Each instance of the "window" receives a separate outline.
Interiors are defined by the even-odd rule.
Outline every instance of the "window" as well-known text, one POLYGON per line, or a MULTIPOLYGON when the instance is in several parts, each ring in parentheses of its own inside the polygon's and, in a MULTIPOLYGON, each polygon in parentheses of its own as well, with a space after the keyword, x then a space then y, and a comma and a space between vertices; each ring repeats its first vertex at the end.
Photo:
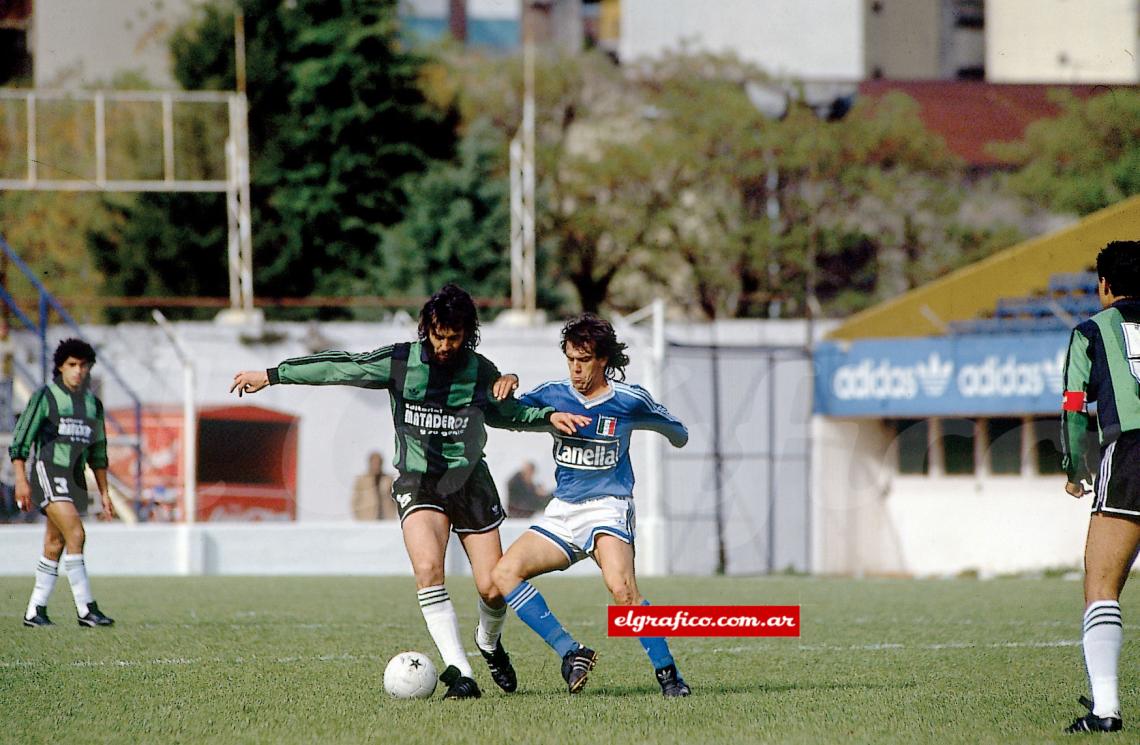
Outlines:
POLYGON ((967 419, 942 419, 941 424, 941 438, 944 456, 945 474, 950 475, 964 475, 973 474, 975 470, 975 422, 967 419))
POLYGON ((1012 474, 1016 475, 1021 473, 1021 456, 1022 420, 1014 418, 994 418, 986 420, 985 424, 989 446, 988 452, 990 468, 990 472, 994 474, 1012 474))
POLYGON ((894 421, 895 435, 895 440, 898 450, 898 470, 900 474, 927 474, 929 470, 928 442, 929 434, 929 422, 925 420, 903 419, 894 421))

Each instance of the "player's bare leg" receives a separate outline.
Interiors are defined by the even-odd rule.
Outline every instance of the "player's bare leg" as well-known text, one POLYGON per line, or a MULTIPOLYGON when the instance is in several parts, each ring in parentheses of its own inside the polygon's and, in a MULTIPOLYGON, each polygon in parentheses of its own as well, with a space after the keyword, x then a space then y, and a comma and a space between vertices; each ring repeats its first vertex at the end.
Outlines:
POLYGON ((494 569, 493 578, 508 603, 522 621, 551 646, 562 659, 562 674, 571 694, 581 691, 597 658, 596 652, 577 642, 565 629, 549 609, 543 596, 526 580, 551 571, 567 567, 570 562, 566 552, 549 540, 531 531, 527 531, 511 545, 494 569))
MULTIPOLYGON (((633 546, 615 536, 603 534, 597 537, 594 553, 594 558, 600 568, 607 587, 616 605, 623 606, 648 605, 637 587, 633 546)), ((665 697, 682 697, 690 695, 691 690, 678 672, 666 640, 662 637, 638 637, 654 668, 656 678, 665 697)))
POLYGON ((480 695, 461 640, 457 616, 444 583, 444 563, 451 522, 444 513, 431 509, 420 509, 407 514, 402 521, 402 533, 415 578, 420 606, 428 629, 444 663, 444 669, 441 678, 449 687, 446 698, 476 698, 480 695))
MULTIPOLYGON (((73 502, 59 501, 50 503, 43 509, 49 523, 63 540, 65 553, 63 562, 71 587, 79 625, 86 627, 109 626, 115 622, 103 614, 99 609, 93 597, 85 565, 84 553, 86 533, 80 516, 73 502)), ((45 534, 45 552, 48 548, 48 543, 55 539, 45 534)))
POLYGON ((517 676, 501 641, 501 633, 507 610, 503 596, 493 580, 493 570, 502 556, 500 531, 496 528, 484 533, 460 534, 460 540, 468 557, 479 598, 479 622, 475 630, 475 642, 491 673, 493 680, 505 692, 513 692, 517 687, 517 676))
POLYGON ((25 626, 35 628, 48 627, 54 625, 47 613, 47 604, 58 577, 59 562, 63 552, 65 544, 63 535, 57 526, 49 519, 45 524, 45 530, 42 556, 37 563, 34 586, 23 620, 25 626))
POLYGON ((1096 513, 1090 519, 1085 551, 1085 609, 1082 642, 1093 700, 1081 699, 1090 709, 1090 714, 1076 720, 1069 728, 1070 732, 1093 731, 1115 731, 1122 727, 1118 690, 1118 663, 1123 640, 1123 629, 1119 598, 1140 545, 1140 523, 1125 518, 1096 513))

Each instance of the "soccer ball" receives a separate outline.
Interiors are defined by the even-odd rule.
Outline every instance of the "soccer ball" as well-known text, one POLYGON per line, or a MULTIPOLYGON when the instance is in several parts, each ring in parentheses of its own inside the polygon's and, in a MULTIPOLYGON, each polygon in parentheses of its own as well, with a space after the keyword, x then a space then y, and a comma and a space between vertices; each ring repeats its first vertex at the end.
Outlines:
POLYGON ((384 673, 384 689, 391 697, 399 699, 428 698, 434 693, 437 683, 436 667, 426 655, 412 650, 395 655, 388 663, 384 673))

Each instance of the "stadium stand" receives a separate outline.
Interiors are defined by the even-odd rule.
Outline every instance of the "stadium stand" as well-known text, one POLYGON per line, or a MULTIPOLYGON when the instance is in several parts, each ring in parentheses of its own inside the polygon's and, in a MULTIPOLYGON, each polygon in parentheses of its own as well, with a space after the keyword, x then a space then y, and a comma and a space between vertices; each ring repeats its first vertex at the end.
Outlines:
POLYGON ((1097 277, 1094 271, 1060 273, 1049 276, 1046 294, 1015 297, 998 297, 993 312, 978 318, 949 322, 949 330, 955 334, 1019 333, 1050 332, 1068 329, 1090 317, 1101 309, 1097 291, 1097 277))

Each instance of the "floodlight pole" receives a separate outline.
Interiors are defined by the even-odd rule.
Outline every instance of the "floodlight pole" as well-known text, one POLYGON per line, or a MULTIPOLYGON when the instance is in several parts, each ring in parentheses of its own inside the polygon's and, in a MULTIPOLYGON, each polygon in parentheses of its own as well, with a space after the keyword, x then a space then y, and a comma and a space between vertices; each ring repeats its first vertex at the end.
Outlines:
POLYGON ((523 49, 524 81, 522 123, 519 131, 510 143, 510 187, 511 239, 510 243, 511 271, 511 310, 527 319, 534 319, 537 311, 536 296, 535 163, 535 138, 534 59, 535 51, 531 26, 532 21, 528 16, 523 19, 523 49))

